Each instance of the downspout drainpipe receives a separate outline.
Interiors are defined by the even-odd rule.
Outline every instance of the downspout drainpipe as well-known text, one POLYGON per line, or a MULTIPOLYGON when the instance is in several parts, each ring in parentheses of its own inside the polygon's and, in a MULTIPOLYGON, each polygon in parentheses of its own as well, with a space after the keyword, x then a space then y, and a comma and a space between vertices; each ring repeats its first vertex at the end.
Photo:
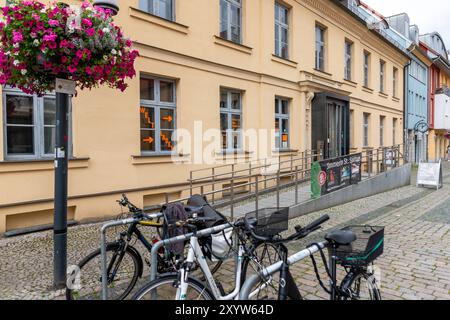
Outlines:
MULTIPOLYGON (((403 142, 405 147, 404 149, 404 153, 406 154, 402 155, 409 161, 407 162, 411 162, 410 155, 410 150, 408 138, 408 122, 409 122, 407 110, 408 104, 409 81, 409 74, 408 69, 410 66, 412 61, 412 57, 404 67, 404 88, 403 93, 404 97, 403 102, 404 107, 403 108, 404 130, 404 140, 403 142)), ((410 55, 415 48, 415 44, 412 44, 407 50, 410 55)))

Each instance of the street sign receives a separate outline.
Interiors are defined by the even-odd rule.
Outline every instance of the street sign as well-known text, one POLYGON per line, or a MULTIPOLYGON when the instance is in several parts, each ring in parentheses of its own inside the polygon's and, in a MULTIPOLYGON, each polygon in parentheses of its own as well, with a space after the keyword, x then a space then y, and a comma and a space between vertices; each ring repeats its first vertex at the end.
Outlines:
POLYGON ((420 163, 418 172, 417 181, 417 186, 433 186, 438 189, 442 187, 443 183, 443 169, 442 160, 437 163, 420 163))
POLYGON ((76 94, 76 82, 71 80, 61 79, 57 78, 56 80, 55 91, 57 93, 61 93, 65 94, 74 95, 76 94))

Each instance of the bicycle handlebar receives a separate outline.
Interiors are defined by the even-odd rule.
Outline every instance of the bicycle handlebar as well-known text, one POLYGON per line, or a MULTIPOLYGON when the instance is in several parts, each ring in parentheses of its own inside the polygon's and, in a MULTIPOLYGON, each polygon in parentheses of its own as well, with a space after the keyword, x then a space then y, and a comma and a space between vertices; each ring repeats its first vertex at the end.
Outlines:
POLYGON ((244 219, 245 227, 251 234, 252 237, 260 241, 276 243, 287 242, 304 238, 313 232, 321 228, 321 225, 330 219, 329 215, 325 215, 317 219, 303 228, 299 228, 296 233, 292 235, 287 238, 283 239, 282 238, 276 239, 273 237, 265 237, 257 235, 254 231, 254 227, 251 225, 247 219, 244 219))
POLYGON ((302 229, 305 231, 309 231, 311 232, 317 229, 320 225, 324 223, 330 219, 329 215, 325 215, 317 219, 302 229))

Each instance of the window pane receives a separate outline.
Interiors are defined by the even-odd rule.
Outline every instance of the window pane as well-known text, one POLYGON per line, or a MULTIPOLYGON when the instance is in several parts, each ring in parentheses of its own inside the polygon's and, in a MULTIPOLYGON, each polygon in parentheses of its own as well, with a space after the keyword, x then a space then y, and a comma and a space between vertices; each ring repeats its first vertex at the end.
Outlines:
POLYGON ((47 154, 54 154, 55 150, 55 127, 51 126, 49 127, 45 127, 44 130, 44 153, 47 154))
POLYGON ((155 112, 153 108, 141 107, 140 112, 141 128, 150 129, 155 129, 155 112))
POLYGON ((233 132, 232 137, 233 146, 232 146, 235 150, 240 148, 241 133, 240 131, 238 132, 233 132))
POLYGON ((162 129, 174 129, 174 110, 170 109, 160 109, 160 114, 161 118, 160 127, 162 129))
POLYGON ((279 99, 275 99, 275 114, 278 114, 279 112, 279 99))
POLYGON ((238 93, 232 93, 231 96, 231 108, 235 110, 239 110, 241 109, 240 100, 241 95, 238 93))
POLYGON ((144 152, 154 152, 155 150, 155 131, 151 130, 141 130, 141 150, 144 152))
POLYGON ((228 39, 228 5, 226 1, 225 0, 221 0, 220 4, 221 16, 220 33, 220 37, 225 38, 223 39, 228 39))
POLYGON ((279 118, 275 118, 275 146, 278 150, 280 147, 280 120, 279 118))
POLYGON ((51 98, 44 98, 44 125, 56 125, 56 100, 51 98))
POLYGON ((227 107, 227 98, 228 96, 226 92, 221 92, 220 97, 220 108, 222 109, 226 109, 227 107))
POLYGON ((7 126, 7 151, 9 155, 20 154, 34 154, 34 140, 33 127, 15 127, 7 126))
POLYGON ((173 151, 174 149, 174 132, 172 131, 166 130, 162 130, 160 135, 161 141, 161 151, 173 151))
POLYGON ((282 114, 286 115, 290 114, 289 113, 288 101, 286 100, 281 100, 282 111, 281 109, 282 114))
POLYGON ((160 81, 160 101, 163 102, 174 102, 174 95, 173 93, 174 89, 174 83, 172 82, 160 81))
POLYGON ((144 100, 155 100, 154 97, 155 96, 154 91, 154 80, 152 79, 147 79, 141 78, 140 81, 140 91, 141 99, 144 100))
POLYGON ((7 106, 6 111, 7 124, 12 124, 33 125, 34 121, 33 120, 33 97, 25 96, 19 96, 7 95, 6 102, 7 106))
POLYGON ((221 113, 220 117, 221 123, 221 130, 224 131, 228 129, 228 114, 224 113, 221 113))
POLYGON ((228 144, 227 133, 226 131, 222 131, 222 149, 226 150, 227 148, 228 150, 228 144))
POLYGON ((239 115, 234 115, 233 113, 232 118, 232 128, 235 132, 236 131, 241 129, 241 116, 239 115))

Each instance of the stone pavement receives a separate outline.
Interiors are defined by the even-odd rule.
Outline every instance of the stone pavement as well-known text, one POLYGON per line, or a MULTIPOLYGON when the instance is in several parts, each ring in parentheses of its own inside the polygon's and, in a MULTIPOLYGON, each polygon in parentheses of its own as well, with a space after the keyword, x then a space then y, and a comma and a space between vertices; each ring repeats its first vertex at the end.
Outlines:
MULTIPOLYGON (((366 225, 385 226, 385 247, 383 256, 376 261, 376 266, 381 270, 381 290, 382 298, 388 300, 450 300, 450 227, 450 174, 444 178, 445 186, 438 191, 410 186, 311 214, 291 221, 289 235, 295 225, 304 225, 325 214, 330 215, 331 219, 324 226, 324 230, 312 235, 305 240, 290 244, 289 248, 291 254, 303 249, 310 243, 323 241, 324 235, 330 230, 351 225, 366 225)), ((292 267, 291 271, 305 299, 328 299, 328 296, 319 285, 310 259, 306 259, 292 267)), ((226 279, 230 277, 234 266, 230 263, 223 268, 224 275, 219 276, 229 290, 232 286, 226 279)), ((318 264, 322 280, 326 280, 325 272, 322 262, 318 264)), ((337 275, 341 280, 346 272, 342 271, 337 275)), ((318 255, 316 259, 318 263, 321 259, 318 255)), ((446 173, 450 173, 448 166, 446 173)))
MULTIPOLYGON (((291 221, 291 231, 296 224, 304 225, 325 213, 330 215, 331 220, 325 224, 325 230, 316 233, 303 242, 290 244, 291 253, 302 248, 308 243, 323 240, 323 234, 328 230, 352 224, 370 224, 386 226, 386 236, 385 253, 377 263, 382 273, 382 295, 384 299, 450 299, 450 216, 450 176, 446 176, 444 188, 438 191, 409 186, 311 214, 291 221)), ((52 280, 52 233, 49 231, 7 239, 0 239, 0 299, 52 299, 61 296, 61 292, 53 292, 49 290, 52 280)), ((99 247, 99 228, 102 224, 89 224, 70 228, 68 242, 69 264, 75 264, 95 248, 99 247)), ((325 299, 326 295, 317 283, 310 259, 293 266, 293 274, 302 292, 306 299, 325 299)), ((233 263, 228 261, 220 271, 218 277, 226 289, 232 287, 233 263)), ((149 257, 144 249, 137 245, 143 256, 149 257)), ((111 240, 116 231, 111 230, 110 234, 111 240)), ((450 173, 448 166, 445 174, 450 173)), ((143 278, 140 283, 147 281, 143 278)), ((282 200, 281 205, 286 205, 282 200)))

